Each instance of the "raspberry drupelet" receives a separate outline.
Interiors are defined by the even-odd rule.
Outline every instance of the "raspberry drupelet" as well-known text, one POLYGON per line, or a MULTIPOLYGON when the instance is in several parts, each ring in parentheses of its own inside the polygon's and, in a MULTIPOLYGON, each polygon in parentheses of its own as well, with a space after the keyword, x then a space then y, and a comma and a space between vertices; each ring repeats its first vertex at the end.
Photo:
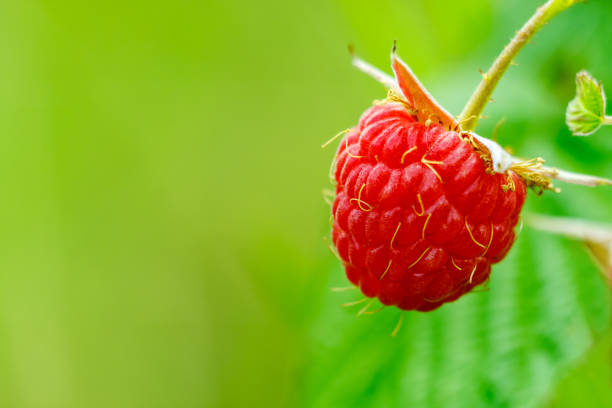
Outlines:
POLYGON ((342 140, 336 155, 335 175, 336 195, 332 209, 334 218, 332 240, 344 264, 347 278, 369 297, 377 297, 384 305, 394 305, 404 310, 429 311, 454 300, 488 279, 492 264, 502 261, 515 240, 514 228, 517 224, 526 193, 524 182, 514 173, 502 174, 492 172, 483 153, 468 135, 448 130, 442 125, 421 123, 411 109, 402 102, 387 102, 372 107, 363 114, 358 126, 350 130, 342 140))

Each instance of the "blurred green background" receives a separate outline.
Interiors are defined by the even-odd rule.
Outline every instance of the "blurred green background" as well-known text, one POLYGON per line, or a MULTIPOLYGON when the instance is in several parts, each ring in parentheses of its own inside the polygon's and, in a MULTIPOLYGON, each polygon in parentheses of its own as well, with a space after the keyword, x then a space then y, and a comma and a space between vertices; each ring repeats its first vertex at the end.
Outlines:
MULTIPOLYGON (((351 67, 346 47, 351 42, 361 56, 387 71, 389 49, 396 38, 400 53, 435 96, 453 113, 458 113, 479 80, 478 68, 485 69, 540 2, 523 0, 240 1, 115 1, 95 2, 27 0, 0 3, 0 164, 3 189, 0 256, 0 407, 400 407, 583 407, 612 406, 610 293, 580 243, 525 229, 509 257, 495 268, 488 292, 473 294, 430 314, 408 314, 398 337, 389 337, 398 317, 392 309, 364 318, 339 306, 357 295, 330 292, 329 287, 346 285, 342 269, 321 238, 329 233, 329 210, 321 198, 334 148, 322 151, 319 145, 340 130, 353 125, 374 99, 384 98, 385 89, 351 67)), ((499 133, 500 142, 527 157, 543 155, 551 164, 612 178, 612 130, 607 128, 588 138, 572 138, 562 122, 566 104, 574 95, 574 73, 585 67, 612 89, 612 3, 608 0, 589 0, 558 17, 529 44, 502 81, 478 131, 488 136, 501 117, 507 118, 499 133)), ((612 222, 612 190, 564 186, 562 195, 529 196, 527 210, 612 222)))

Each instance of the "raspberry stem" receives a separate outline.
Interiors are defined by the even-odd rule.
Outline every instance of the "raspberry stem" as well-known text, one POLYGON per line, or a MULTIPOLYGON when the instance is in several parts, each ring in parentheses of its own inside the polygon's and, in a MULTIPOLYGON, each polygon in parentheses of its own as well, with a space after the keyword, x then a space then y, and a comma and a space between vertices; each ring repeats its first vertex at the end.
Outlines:
POLYGON ((558 14, 575 4, 584 0, 550 0, 539 8, 533 16, 527 21, 497 58, 489 70, 483 74, 483 78, 464 108, 459 118, 463 130, 470 131, 475 128, 482 112, 502 76, 524 46, 534 35, 538 31, 550 20, 558 14))
POLYGON ((578 219, 562 217, 557 217, 535 214, 531 214, 526 217, 526 223, 530 226, 536 229, 567 236, 576 239, 604 243, 608 243, 612 244, 612 226, 603 226, 582 220, 578 219))
POLYGON ((551 233, 558 234, 582 241, 585 245, 591 256, 600 269, 605 278, 612 283, 612 226, 604 226, 579 219, 532 214, 527 217, 527 223, 533 228, 551 233))
POLYGON ((604 185, 612 185, 612 180, 589 175, 580 174, 544 166, 537 171, 535 171, 547 177, 572 184, 594 187, 604 185))

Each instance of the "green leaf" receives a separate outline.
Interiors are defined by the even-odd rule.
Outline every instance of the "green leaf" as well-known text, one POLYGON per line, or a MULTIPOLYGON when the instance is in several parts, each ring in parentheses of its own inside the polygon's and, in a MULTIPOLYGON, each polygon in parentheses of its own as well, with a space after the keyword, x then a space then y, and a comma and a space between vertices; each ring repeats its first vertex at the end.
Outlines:
POLYGON ((557 387, 556 393, 552 393, 550 403, 544 406, 551 408, 599 407, 612 407, 612 393, 610 390, 610 383, 612 383, 612 367, 610 363, 609 353, 612 348, 612 336, 608 333, 596 343, 586 356, 586 358, 564 379, 560 383, 557 387))
MULTIPOLYGON (((431 313, 404 312, 403 325, 396 337, 390 337, 401 312, 393 308, 386 308, 373 315, 355 316, 362 305, 342 309, 342 303, 359 299, 361 295, 356 291, 326 293, 307 342, 311 346, 301 383, 300 404, 304 407, 412 407, 424 408, 533 407, 543 403, 564 372, 589 350, 597 333, 603 332, 608 327, 610 302, 608 289, 580 244, 525 228, 507 259, 494 267, 488 291, 470 294, 431 313)), ((346 281, 339 267, 333 274, 329 286, 346 286, 346 281)))
POLYGON ((605 121, 606 98, 602 85, 595 80, 587 71, 582 71, 577 74, 576 79, 577 89, 576 91, 577 95, 568 105, 566 113, 566 123, 572 133, 578 136, 586 136, 595 132, 605 121))

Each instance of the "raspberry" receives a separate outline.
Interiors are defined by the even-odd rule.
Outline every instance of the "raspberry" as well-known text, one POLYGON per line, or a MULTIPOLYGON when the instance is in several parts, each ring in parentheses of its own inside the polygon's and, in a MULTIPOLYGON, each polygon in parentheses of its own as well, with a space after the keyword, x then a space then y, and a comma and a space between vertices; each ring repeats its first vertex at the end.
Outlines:
POLYGON ((448 130, 442 125, 421 121, 405 103, 386 101, 367 110, 356 127, 350 130, 342 140, 335 159, 336 195, 332 210, 334 218, 332 240, 344 264, 347 277, 368 297, 376 297, 385 305, 394 305, 404 310, 428 311, 455 300, 489 278, 492 264, 502 261, 514 242, 514 231, 526 194, 525 183, 511 170, 505 174, 491 172, 486 152, 467 134, 448 130))

